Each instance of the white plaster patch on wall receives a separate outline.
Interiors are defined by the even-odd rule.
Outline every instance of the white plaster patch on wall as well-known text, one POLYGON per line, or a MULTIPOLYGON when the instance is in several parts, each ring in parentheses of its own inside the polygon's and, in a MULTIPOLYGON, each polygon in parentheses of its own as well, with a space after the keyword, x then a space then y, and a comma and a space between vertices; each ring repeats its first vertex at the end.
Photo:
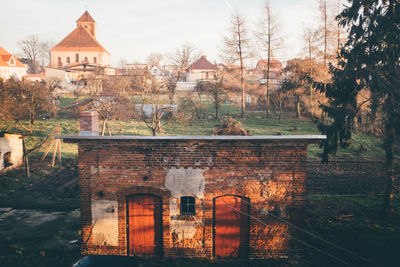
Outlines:
POLYGON ((174 216, 178 214, 179 212, 178 206, 177 203, 177 198, 170 198, 170 216, 174 216))
POLYGON ((92 231, 94 245, 101 245, 118 246, 118 219, 117 200, 92 200, 92 217, 93 233, 92 231))
POLYGON ((196 208, 204 197, 205 181, 203 174, 203 170, 190 168, 186 169, 179 169, 173 168, 168 171, 165 184, 166 189, 171 191, 170 207, 171 229, 171 233, 175 233, 179 239, 183 238, 191 238, 195 235, 196 227, 202 222, 197 216, 194 221, 182 220, 178 219, 179 212, 178 201, 181 196, 193 196, 196 200, 196 208))
POLYGON ((203 198, 204 196, 205 180, 203 174, 203 170, 190 168, 186 169, 179 169, 173 168, 168 171, 165 183, 165 187, 171 191, 171 197, 176 198, 183 196, 194 196, 198 198, 203 198))
POLYGON ((95 166, 90 166, 90 174, 97 174, 98 172, 98 168, 95 166))
POLYGON ((5 133, 4 135, 0 136, 0 170, 4 168, 4 157, 7 152, 9 152, 11 163, 16 166, 22 163, 23 151, 23 144, 21 136, 18 134, 9 134, 5 133))
POLYGON ((198 220, 194 221, 176 220, 172 220, 170 225, 173 233, 174 231, 179 240, 180 239, 186 238, 185 239, 194 237, 196 231, 196 227, 202 223, 198 220))

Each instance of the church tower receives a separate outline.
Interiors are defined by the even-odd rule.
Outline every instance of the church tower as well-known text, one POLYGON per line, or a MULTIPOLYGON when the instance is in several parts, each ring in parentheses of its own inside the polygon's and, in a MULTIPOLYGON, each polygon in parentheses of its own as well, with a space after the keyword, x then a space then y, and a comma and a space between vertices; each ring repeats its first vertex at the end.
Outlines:
POLYGON ((77 27, 79 27, 81 25, 83 27, 96 39, 96 23, 89 13, 88 11, 85 11, 83 15, 76 21, 77 23, 77 27))
POLYGON ((55 46, 51 50, 51 59, 50 66, 53 68, 57 68, 62 69, 81 64, 89 64, 101 66, 110 66, 110 53, 96 40, 96 23, 88 11, 85 11, 81 17, 76 22, 77 26, 74 30, 55 46))

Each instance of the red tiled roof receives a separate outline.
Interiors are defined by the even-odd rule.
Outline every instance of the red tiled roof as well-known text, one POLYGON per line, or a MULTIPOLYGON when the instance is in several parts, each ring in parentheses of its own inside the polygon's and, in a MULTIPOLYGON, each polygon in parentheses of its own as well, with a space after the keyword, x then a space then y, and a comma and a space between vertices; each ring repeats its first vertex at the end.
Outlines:
POLYGON ((109 52, 104 49, 101 45, 86 29, 79 25, 79 26, 60 42, 50 50, 53 51, 96 51, 105 52, 109 54, 109 52))
POLYGON ((216 66, 209 62, 206 58, 206 56, 202 56, 187 69, 192 70, 217 70, 216 66))
MULTIPOLYGON (((283 68, 282 63, 278 60, 274 59, 270 59, 270 69, 276 69, 281 70, 283 68)), ((268 62, 267 58, 262 60, 258 61, 256 69, 257 67, 257 69, 261 68, 265 68, 267 66, 268 62)))
POLYGON ((25 66, 15 57, 3 48, 0 45, 0 66, 11 67, 20 67, 24 68, 25 66), (15 62, 15 65, 10 65, 9 62, 12 57, 15 62))
POLYGON ((76 21, 79 22, 95 22, 95 21, 91 16, 88 11, 85 11, 83 15, 76 21))

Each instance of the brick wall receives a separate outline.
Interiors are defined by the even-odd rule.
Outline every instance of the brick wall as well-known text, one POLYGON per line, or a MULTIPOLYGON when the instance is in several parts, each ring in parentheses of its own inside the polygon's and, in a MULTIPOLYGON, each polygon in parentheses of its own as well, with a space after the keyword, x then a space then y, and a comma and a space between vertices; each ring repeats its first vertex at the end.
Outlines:
MULTIPOLYGON (((105 254, 128 255, 127 245, 126 210, 127 197, 139 193, 159 196, 162 201, 163 251, 164 256, 202 257, 213 258, 213 198, 231 194, 248 198, 251 204, 250 215, 249 258, 282 257, 297 249, 288 236, 297 234, 270 215, 277 215, 300 226, 303 222, 305 199, 306 157, 306 143, 298 141, 233 140, 227 141, 156 140, 79 140, 79 168, 81 195, 82 249, 84 254, 105 254), (201 184, 196 203, 196 215, 192 217, 176 216, 176 194, 165 179, 171 175, 178 176, 186 173, 193 176, 193 180, 201 184), (99 200, 117 201, 118 225, 118 245, 109 245, 105 240, 104 244, 93 244, 93 237, 96 233, 96 227, 114 227, 108 222, 94 222, 92 216, 92 203, 99 200)), ((188 189, 184 187, 185 177, 178 185, 182 191, 188 189)))
MULTIPOLYGON (((386 176, 385 161, 359 160, 342 160, 338 159, 334 160, 330 160, 328 164, 322 164, 318 158, 313 160, 308 160, 307 167, 307 180, 306 185, 308 194, 363 194, 367 193, 378 194, 383 193, 385 189, 386 176)), ((400 186, 400 180, 397 178, 395 182, 395 186, 400 186)), ((400 173, 400 165, 396 165, 396 173, 400 173)))

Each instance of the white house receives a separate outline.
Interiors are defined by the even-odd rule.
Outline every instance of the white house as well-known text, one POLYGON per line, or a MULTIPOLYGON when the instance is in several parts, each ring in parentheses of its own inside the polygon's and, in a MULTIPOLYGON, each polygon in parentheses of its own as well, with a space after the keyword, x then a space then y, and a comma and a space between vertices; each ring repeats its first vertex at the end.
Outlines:
POLYGON ((23 76, 27 75, 26 68, 16 57, 15 57, 0 46, 0 77, 6 80, 12 77, 15 77, 16 79, 21 80, 23 76))
POLYGON ((191 65, 186 71, 186 82, 193 83, 194 83, 198 81, 209 81, 214 80, 216 74, 217 68, 216 66, 209 62, 206 58, 206 56, 201 56, 198 60, 191 65))
POLYGON ((167 79, 166 75, 164 73, 159 67, 155 66, 154 66, 150 68, 150 73, 151 75, 157 82, 162 83, 166 81, 167 79))

